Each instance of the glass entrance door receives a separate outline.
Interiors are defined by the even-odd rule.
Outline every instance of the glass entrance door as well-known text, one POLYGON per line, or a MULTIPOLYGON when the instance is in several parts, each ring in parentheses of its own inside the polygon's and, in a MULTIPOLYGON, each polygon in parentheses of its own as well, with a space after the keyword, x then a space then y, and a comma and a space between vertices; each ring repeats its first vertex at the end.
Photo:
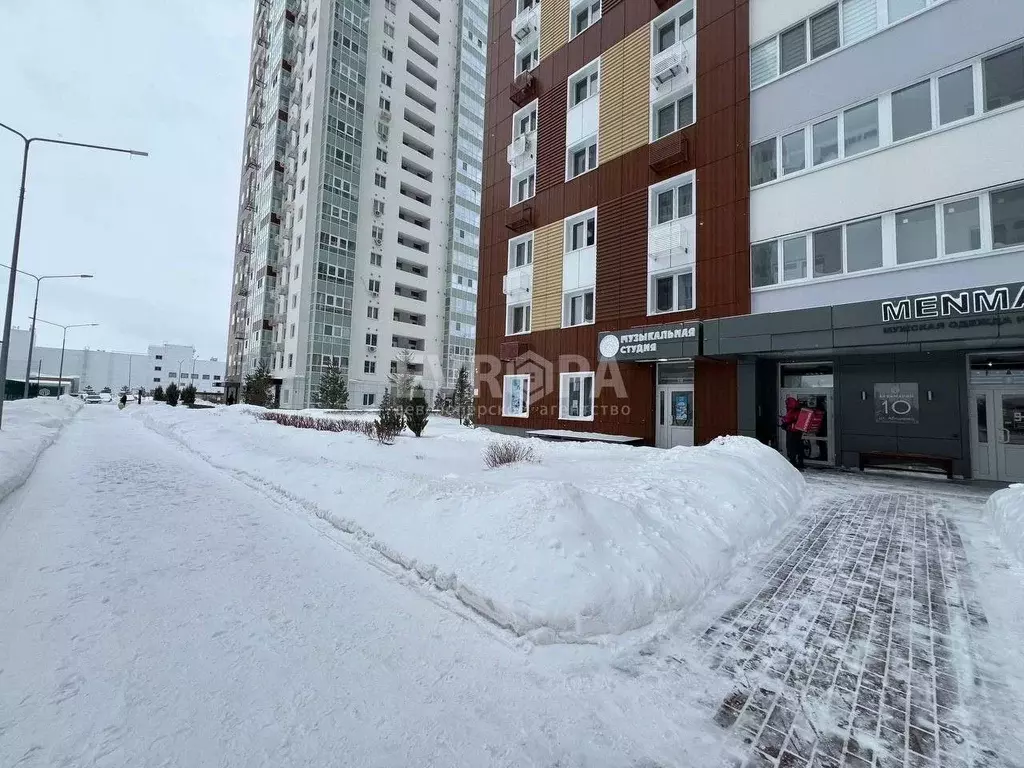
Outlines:
POLYGON ((656 400, 657 412, 657 423, 656 446, 662 448, 671 448, 677 446, 692 446, 694 442, 694 431, 693 390, 691 386, 683 385, 660 385, 657 390, 656 400))
POLYGON ((996 416, 999 421, 997 425, 996 446, 998 473, 998 480, 1009 482, 1024 482, 1024 391, 1003 391, 995 392, 996 406, 996 416))
MULTIPOLYGON (((799 402, 801 408, 821 409, 824 413, 817 431, 813 433, 805 433, 803 437, 803 446, 805 461, 814 463, 831 465, 835 463, 833 417, 833 390, 784 388, 780 391, 780 415, 785 413, 785 403, 788 398, 793 397, 799 402)), ((785 431, 779 427, 779 446, 785 446, 785 431)))

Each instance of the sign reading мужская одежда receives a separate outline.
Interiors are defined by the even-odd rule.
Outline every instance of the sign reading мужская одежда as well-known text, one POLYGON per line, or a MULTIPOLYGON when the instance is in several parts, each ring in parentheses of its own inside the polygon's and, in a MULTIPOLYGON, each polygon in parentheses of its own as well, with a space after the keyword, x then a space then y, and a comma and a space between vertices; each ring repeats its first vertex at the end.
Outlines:
POLYGON ((690 358, 699 355, 700 335, 700 323, 676 323, 657 326, 650 326, 600 334, 598 342, 600 358, 604 360, 629 361, 651 361, 690 358))

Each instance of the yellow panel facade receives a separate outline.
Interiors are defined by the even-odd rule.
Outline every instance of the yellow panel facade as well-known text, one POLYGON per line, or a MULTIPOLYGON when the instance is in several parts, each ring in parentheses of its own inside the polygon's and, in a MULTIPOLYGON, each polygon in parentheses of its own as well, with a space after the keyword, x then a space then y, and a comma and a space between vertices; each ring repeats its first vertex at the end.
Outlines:
POLYGON ((605 52, 602 57, 599 141, 599 162, 604 163, 640 146, 647 144, 649 139, 650 47, 650 27, 645 25, 605 52))
POLYGON ((541 4, 541 9, 539 51, 539 58, 543 59, 569 42, 569 0, 545 0, 541 4))
POLYGON ((561 314, 564 224, 561 220, 534 231, 534 248, 532 300, 532 331, 556 329, 561 327, 561 314))

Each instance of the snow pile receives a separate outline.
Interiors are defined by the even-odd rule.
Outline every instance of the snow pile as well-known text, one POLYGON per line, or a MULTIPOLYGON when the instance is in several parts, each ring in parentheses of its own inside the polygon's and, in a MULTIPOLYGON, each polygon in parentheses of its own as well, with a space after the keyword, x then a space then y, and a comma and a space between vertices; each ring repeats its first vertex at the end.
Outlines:
POLYGON ((54 398, 38 398, 9 401, 4 404, 3 428, 0 432, 0 502, 21 486, 29 476, 42 452, 53 443, 63 427, 84 404, 76 397, 65 397, 58 401, 54 398))
POLYGON ((1014 484, 1007 488, 993 493, 986 503, 985 510, 986 514, 992 521, 1004 543, 1013 553, 1023 565, 1024 563, 1024 484, 1014 484))
POLYGON ((487 470, 481 455, 494 434, 460 427, 452 420, 433 416, 421 440, 405 434, 392 446, 381 446, 359 435, 295 429, 256 419, 248 407, 236 406, 198 413, 182 409, 154 408, 136 412, 149 426, 251 484, 276 492, 314 513, 503 626, 539 642, 568 641, 645 627, 661 612, 684 610, 729 575, 735 564, 799 510, 805 490, 804 480, 777 452, 747 438, 724 438, 701 448, 664 450, 597 444, 531 442, 539 461, 487 470))

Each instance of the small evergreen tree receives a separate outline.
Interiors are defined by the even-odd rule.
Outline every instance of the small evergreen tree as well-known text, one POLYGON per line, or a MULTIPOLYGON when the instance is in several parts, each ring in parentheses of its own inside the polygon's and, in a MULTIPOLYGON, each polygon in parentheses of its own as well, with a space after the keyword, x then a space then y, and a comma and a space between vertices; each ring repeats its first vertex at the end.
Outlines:
POLYGON ((453 404, 456 412, 456 416, 463 422, 467 419, 470 408, 472 404, 472 394, 469 373, 463 364, 458 372, 453 395, 453 404))
POLYGON ((341 369, 332 367, 322 374, 317 395, 317 402, 321 408, 338 409, 343 409, 347 407, 348 398, 347 383, 341 369))
POLYGON ((443 393, 440 389, 436 392, 433 405, 433 409, 435 412, 444 413, 445 409, 445 398, 443 393))
POLYGON ((390 391, 385 391, 380 404, 377 418, 374 423, 374 429, 375 435, 380 443, 391 445, 404 428, 405 418, 401 410, 392 397, 390 391))
POLYGON ((245 377, 242 399, 247 404, 270 408, 272 404, 272 384, 270 372, 266 364, 261 361, 256 370, 245 377))
POLYGON ((153 397, 154 401, 163 402, 165 399, 165 392, 162 386, 157 385, 153 392, 153 397))
POLYGON ((172 406, 176 407, 179 401, 180 391, 176 383, 171 383, 166 390, 165 397, 167 403, 172 406))
POLYGON ((399 406, 405 407, 411 397, 415 377, 412 372, 413 358, 412 352, 408 350, 401 350, 396 358, 394 371, 387 376, 394 394, 394 398, 399 406))
POLYGON ((417 384, 414 388, 411 400, 407 409, 406 424, 416 437, 420 437, 421 434, 428 422, 428 406, 423 387, 417 384))
POLYGON ((191 383, 181 391, 181 402, 186 406, 191 407, 195 405, 195 403, 197 392, 196 387, 191 383))

